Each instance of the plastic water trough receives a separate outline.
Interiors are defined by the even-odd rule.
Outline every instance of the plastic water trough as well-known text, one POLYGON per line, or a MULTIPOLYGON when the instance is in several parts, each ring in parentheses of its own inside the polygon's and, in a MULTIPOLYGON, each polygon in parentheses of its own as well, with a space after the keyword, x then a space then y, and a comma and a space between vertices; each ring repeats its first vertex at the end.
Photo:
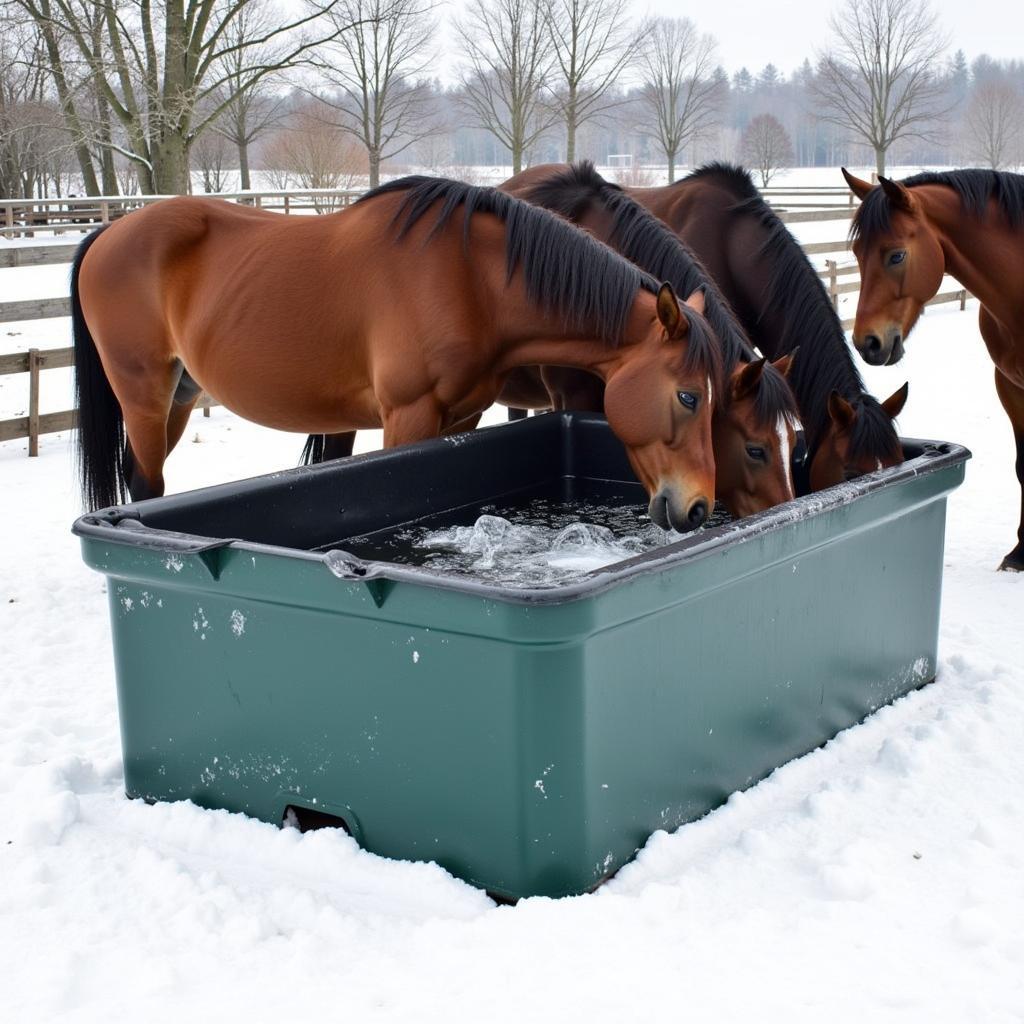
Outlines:
POLYGON ((447 522, 472 524, 485 507, 514 505, 545 496, 573 502, 586 521, 588 506, 647 502, 621 446, 600 416, 552 413, 467 434, 104 510, 76 521, 86 563, 108 577, 127 794, 150 801, 189 800, 280 824, 288 816, 343 825, 364 848, 387 857, 431 861, 503 898, 588 892, 630 859, 656 829, 674 830, 935 676, 946 498, 963 480, 967 449, 950 443, 904 440, 906 462, 748 518, 711 529, 555 586, 524 589, 358 556, 346 542, 441 515, 447 522))

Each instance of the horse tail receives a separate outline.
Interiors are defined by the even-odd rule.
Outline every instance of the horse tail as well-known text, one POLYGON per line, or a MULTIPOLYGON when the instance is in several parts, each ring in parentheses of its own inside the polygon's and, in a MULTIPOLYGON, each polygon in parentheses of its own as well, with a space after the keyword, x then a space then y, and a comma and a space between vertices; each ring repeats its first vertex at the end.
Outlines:
POLYGON ((90 511, 121 503, 127 498, 123 462, 125 435, 122 411, 108 380, 82 310, 79 288, 79 277, 81 265, 89 250, 106 226, 89 234, 79 245, 72 262, 70 292, 74 351, 75 403, 78 410, 77 459, 84 505, 90 511))
POLYGON ((313 465, 318 464, 324 461, 326 440, 326 435, 322 434, 311 434, 308 437, 300 458, 300 465, 313 465))

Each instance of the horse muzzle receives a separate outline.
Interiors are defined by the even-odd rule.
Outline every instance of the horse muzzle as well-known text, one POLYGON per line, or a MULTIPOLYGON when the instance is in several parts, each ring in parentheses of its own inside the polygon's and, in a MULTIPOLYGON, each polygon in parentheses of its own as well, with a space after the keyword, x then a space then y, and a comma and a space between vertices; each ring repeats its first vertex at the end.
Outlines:
POLYGON ((709 514, 710 503, 706 497, 700 496, 692 500, 688 504, 682 501, 676 490, 670 487, 662 487, 651 500, 649 506, 649 514, 652 521, 665 531, 671 529, 681 533, 691 532, 702 526, 709 514))
POLYGON ((852 341, 865 362, 873 366, 894 365, 900 361, 904 354, 904 333, 901 326, 892 324, 881 331, 871 331, 859 336, 855 334, 852 341))

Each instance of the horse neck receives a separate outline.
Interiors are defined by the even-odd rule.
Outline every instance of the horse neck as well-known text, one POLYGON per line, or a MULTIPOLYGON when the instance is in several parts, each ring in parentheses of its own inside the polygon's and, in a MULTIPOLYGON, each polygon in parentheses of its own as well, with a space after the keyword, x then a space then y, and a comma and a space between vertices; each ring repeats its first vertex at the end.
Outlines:
POLYGON ((977 298, 1000 322, 1009 323, 1024 317, 1024 293, 1015 284, 1010 288, 1007 272, 1009 268, 1017 269, 1024 258, 1024 232, 1009 225, 996 200, 990 198, 984 219, 963 214, 958 194, 948 186, 918 186, 913 190, 931 227, 936 231, 944 256, 946 273, 952 276, 977 298), (1007 261, 1006 254, 1015 254, 1007 261))
POLYGON ((652 328, 657 319, 654 296, 641 288, 635 297, 619 345, 612 345, 599 338, 583 336, 579 328, 567 327, 560 316, 545 313, 533 307, 533 315, 518 313, 515 319, 504 321, 498 342, 501 349, 501 366, 504 371, 525 366, 560 366, 586 370, 606 381, 618 370, 634 348, 652 335, 652 328))

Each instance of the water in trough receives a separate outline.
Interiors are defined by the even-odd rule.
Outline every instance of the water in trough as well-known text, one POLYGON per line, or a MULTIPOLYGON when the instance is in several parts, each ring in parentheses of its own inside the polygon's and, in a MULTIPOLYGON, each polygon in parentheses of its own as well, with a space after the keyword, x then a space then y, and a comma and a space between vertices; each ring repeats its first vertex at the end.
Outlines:
MULTIPOLYGON (((414 565, 443 575, 467 577, 511 587, 548 587, 564 584, 595 570, 679 540, 683 535, 653 525, 637 495, 608 493, 583 501, 550 495, 520 495, 512 499, 448 512, 332 545, 364 559, 414 565)), ((718 526, 730 518, 718 507, 707 526, 718 526)))

